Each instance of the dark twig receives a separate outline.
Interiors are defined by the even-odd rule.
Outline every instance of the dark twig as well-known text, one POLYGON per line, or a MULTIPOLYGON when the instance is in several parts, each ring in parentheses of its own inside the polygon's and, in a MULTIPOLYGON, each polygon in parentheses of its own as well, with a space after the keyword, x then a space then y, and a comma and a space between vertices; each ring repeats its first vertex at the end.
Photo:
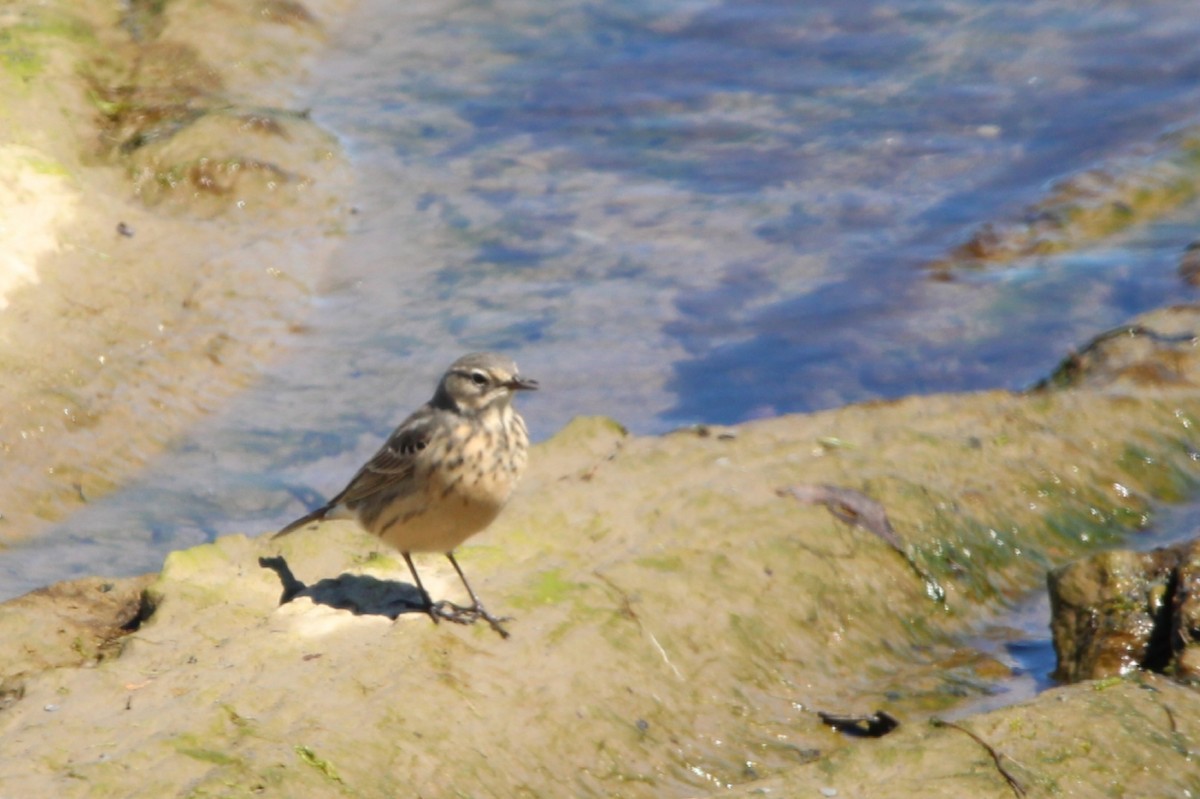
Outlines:
POLYGON ((665 649, 654 634, 644 623, 633 607, 634 599, 622 588, 615 582, 598 570, 593 570, 592 574, 620 597, 620 615, 633 621, 639 629, 649 640, 664 662, 679 680, 685 679, 682 672, 672 663, 665 649))
POLYGON ((1171 708, 1165 704, 1159 703, 1166 715, 1169 722, 1170 730, 1173 735, 1178 734, 1178 727, 1175 716, 1171 708))
POLYGON ((1025 790, 1012 774, 1005 768, 1001 760, 1003 756, 993 747, 969 729, 951 722, 936 718, 931 718, 930 722, 935 728, 946 727, 955 729, 965 734, 986 750, 992 758, 996 768, 1012 790, 1015 796, 1019 799, 1026 797, 1025 790))
POLYGON ((608 577, 597 570, 593 570, 592 574, 615 592, 620 599, 620 614, 625 617, 638 623, 639 627, 641 626, 641 620, 633 607, 633 603, 628 593, 608 577))

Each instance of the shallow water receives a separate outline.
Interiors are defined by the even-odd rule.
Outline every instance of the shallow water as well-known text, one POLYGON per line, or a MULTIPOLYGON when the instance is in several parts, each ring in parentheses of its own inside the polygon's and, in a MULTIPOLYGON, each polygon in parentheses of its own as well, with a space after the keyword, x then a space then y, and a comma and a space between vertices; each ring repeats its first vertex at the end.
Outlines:
POLYGON ((439 370, 464 350, 487 348, 511 352, 544 389, 522 401, 535 438, 544 438, 578 413, 611 415, 637 432, 657 432, 692 422, 726 422, 918 392, 1025 386, 1049 372, 1067 349, 1143 310, 1197 296, 1174 274, 1178 254, 1196 235, 1196 208, 1106 240, 1096 248, 931 280, 921 268, 990 220, 1010 216, 1040 197, 1055 179, 1145 151, 1165 132, 1200 119, 1200 19, 1191 0, 1135 5, 1112 0, 1070 10, 1055 2, 711 3, 676 0, 630 3, 404 3, 364 0, 297 101, 339 136, 362 172, 354 197, 356 225, 314 299, 308 331, 294 338, 288 359, 264 365, 261 384, 204 422, 130 486, 90 505, 38 540, 0 554, 0 597, 78 574, 156 570, 166 552, 226 533, 271 530, 341 485, 404 413, 428 397, 439 370))
MULTIPOLYGON (((1038 590, 1016 603, 1001 617, 967 640, 966 644, 993 657, 1011 670, 1011 676, 989 685, 983 696, 963 703, 946 715, 947 719, 960 718, 1023 701, 1058 683, 1051 676, 1057 665, 1050 629, 1051 612, 1048 591, 1038 590)), ((1121 545, 1142 552, 1179 543, 1195 538, 1200 531, 1200 503, 1189 503, 1184 505, 1160 507, 1154 515, 1153 526, 1121 545)))

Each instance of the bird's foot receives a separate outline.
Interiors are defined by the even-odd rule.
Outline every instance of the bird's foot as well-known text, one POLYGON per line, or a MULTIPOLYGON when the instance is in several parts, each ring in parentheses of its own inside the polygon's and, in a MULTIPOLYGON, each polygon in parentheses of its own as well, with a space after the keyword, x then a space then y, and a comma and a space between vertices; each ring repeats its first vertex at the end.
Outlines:
POLYGON ((435 622, 443 619, 454 623, 466 625, 474 624, 481 619, 487 621, 490 627, 494 630, 503 638, 507 639, 510 635, 501 622, 510 621, 512 617, 497 617, 489 613, 481 604, 477 603, 470 607, 465 607, 446 600, 442 600, 430 605, 429 612, 435 622))

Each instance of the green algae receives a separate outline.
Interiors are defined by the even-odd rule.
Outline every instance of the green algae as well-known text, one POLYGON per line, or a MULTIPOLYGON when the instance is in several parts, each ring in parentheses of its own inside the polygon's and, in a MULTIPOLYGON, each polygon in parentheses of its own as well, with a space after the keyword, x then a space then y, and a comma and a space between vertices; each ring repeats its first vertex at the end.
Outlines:
POLYGON ((71 173, 66 166, 59 161, 48 157, 30 157, 22 158, 22 163, 33 171, 38 174, 60 177, 69 177, 71 173))
POLYGON ((162 575, 163 580, 186 581, 194 577, 210 574, 229 561, 225 548, 225 541, 199 545, 185 550, 176 550, 168 554, 164 564, 162 575))
POLYGON ((1179 503, 1196 496, 1200 487, 1200 478, 1180 466, 1173 455, 1191 456, 1190 444, 1178 439, 1158 440, 1159 446, 1153 451, 1145 445, 1130 443, 1125 448, 1117 464, 1122 471, 1137 480, 1139 485, 1152 499, 1162 502, 1179 503))
POLYGON ((1200 194, 1200 137, 1194 127, 1162 138, 1157 152, 1151 156, 1119 159, 1106 166, 1079 173, 1054 185, 1043 199, 1027 207, 1012 221, 984 224, 963 244, 928 266, 941 273, 958 268, 974 268, 1011 263, 1017 259, 1043 257, 1076 250, 1093 245, 1137 225, 1160 219, 1194 201, 1200 194))
POLYGON ((382 572, 394 572, 408 568, 404 562, 388 552, 383 552, 376 550, 372 550, 364 554, 352 556, 353 562, 361 568, 374 570, 382 572))
POLYGON ((295 745, 293 749, 302 763, 312 768, 330 781, 345 785, 344 781, 334 766, 328 759, 318 756, 312 748, 304 745, 295 745))
POLYGON ((581 591, 587 588, 586 584, 566 579, 560 569, 550 569, 537 574, 530 581, 530 585, 524 593, 513 598, 512 603, 516 608, 527 609, 541 605, 552 605, 578 598, 581 591))
POLYGON ((176 745, 176 751, 180 754, 197 761, 219 766, 232 766, 240 768, 245 768, 245 761, 216 750, 184 745, 176 745))
POLYGON ((653 556, 639 558, 635 562, 641 566, 658 571, 672 573, 678 573, 684 571, 684 562, 682 556, 677 554, 653 556))
POLYGON ((16 81, 29 85, 44 72, 47 62, 47 50, 55 46, 55 40, 64 40, 81 44, 91 44, 94 40, 94 33, 91 27, 83 21, 69 14, 47 9, 26 9, 22 14, 22 19, 15 24, 0 27, 0 70, 16 81))
MULTIPOLYGON (((218 795, 265 783, 282 747, 300 742, 313 756, 279 777, 292 793, 332 792, 390 795, 381 774, 404 773, 413 792, 436 796, 514 794, 515 786, 549 795, 566 781, 581 795, 647 796, 746 789, 777 779, 799 779, 806 788, 778 795, 806 795, 816 783, 795 766, 820 755, 839 763, 853 755, 812 713, 885 707, 906 722, 859 765, 877 778, 879 764, 913 762, 913 774, 940 768, 914 752, 943 752, 958 769, 929 781, 972 796, 1002 785, 979 747, 962 734, 931 737, 910 751, 920 719, 986 693, 1003 674, 999 664, 964 645, 959 636, 1044 579, 1043 567, 1107 545, 1144 524, 1155 495, 1176 485, 1166 461, 1188 472, 1188 444, 1173 436, 1194 403, 1117 402, 1085 392, 1054 392, 1032 398, 1004 394, 915 400, 874 409, 853 408, 745 425, 729 442, 683 433, 655 439, 617 439, 609 426, 535 449, 523 492, 472 559, 494 610, 520 609, 504 642, 484 626, 397 624, 299 601, 280 607, 276 575, 254 566, 265 553, 279 556, 302 578, 363 568, 363 536, 348 524, 277 542, 231 537, 168 560, 160 586, 168 612, 122 658, 89 671, 102 676, 119 667, 157 680, 135 733, 148 736, 179 690, 208 714, 173 720, 195 737, 175 740, 180 762, 241 758, 248 766, 217 761, 196 788, 218 795), (778 497, 773 489, 787 481, 836 482, 864 491, 884 505, 907 553, 946 584, 946 603, 931 601, 903 557, 865 529, 778 497), (831 429, 855 445, 810 457, 815 439, 831 429), (195 670, 180 667, 190 654, 199 658, 210 686, 197 689, 195 670), (384 742, 351 748, 347 734, 384 742), (970 437, 1003 445, 964 446, 970 437)), ((1009 736, 1037 734, 1056 746, 1055 732, 1010 713, 1009 736)), ((1109 734, 1148 756, 1164 745, 1156 736, 1109 734)), ((1078 756, 1043 769, 1048 780, 1080 767, 1078 756)), ((74 698, 103 694, 63 677, 74 698)), ((1034 754, 1014 749, 1014 755, 1041 771, 1034 754)), ((987 740, 1001 735, 971 722, 987 740)))

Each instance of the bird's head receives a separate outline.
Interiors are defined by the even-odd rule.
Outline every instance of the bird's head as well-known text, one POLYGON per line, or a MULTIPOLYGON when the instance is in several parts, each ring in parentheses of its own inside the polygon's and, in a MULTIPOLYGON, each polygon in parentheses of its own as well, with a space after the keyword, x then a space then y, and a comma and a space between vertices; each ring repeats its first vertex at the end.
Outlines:
POLYGON ((434 404, 443 407, 452 407, 462 413, 477 414, 489 408, 502 408, 508 405, 516 391, 538 389, 537 381, 520 376, 516 363, 510 358, 499 354, 486 352, 466 354, 452 364, 442 378, 434 398, 434 404))

